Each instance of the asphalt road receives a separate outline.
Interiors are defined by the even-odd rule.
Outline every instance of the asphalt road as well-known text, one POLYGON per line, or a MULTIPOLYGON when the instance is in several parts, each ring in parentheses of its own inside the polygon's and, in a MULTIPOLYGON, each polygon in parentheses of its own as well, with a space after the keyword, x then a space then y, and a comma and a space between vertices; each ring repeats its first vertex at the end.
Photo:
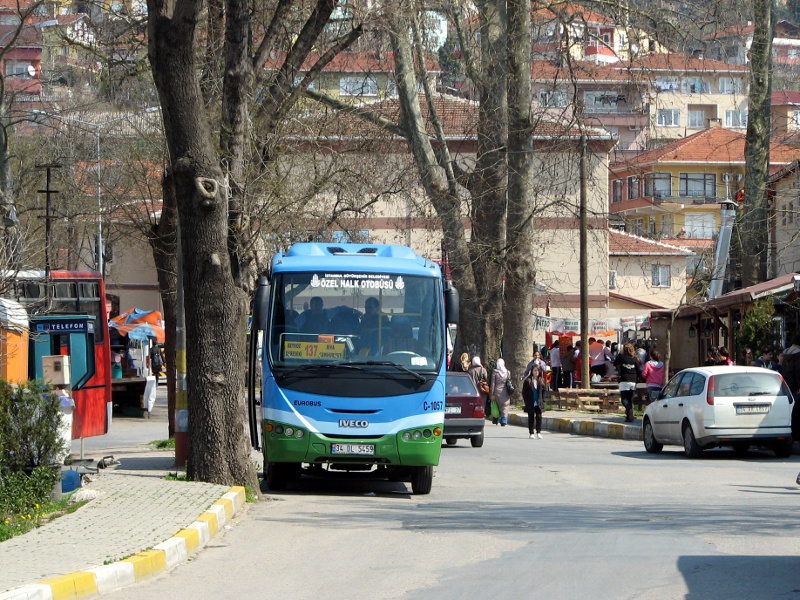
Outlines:
POLYGON ((155 597, 233 598, 458 598, 635 599, 739 599, 800 597, 798 510, 800 490, 794 483, 799 461, 752 451, 743 459, 726 450, 708 451, 702 460, 686 460, 679 448, 665 450, 661 455, 647 455, 639 442, 546 433, 544 440, 530 440, 522 427, 488 427, 485 447, 475 450, 461 440, 456 447, 444 448, 431 495, 414 497, 406 484, 342 477, 303 480, 292 490, 250 507, 233 526, 194 559, 169 574, 110 595, 113 600, 149 599, 155 597))

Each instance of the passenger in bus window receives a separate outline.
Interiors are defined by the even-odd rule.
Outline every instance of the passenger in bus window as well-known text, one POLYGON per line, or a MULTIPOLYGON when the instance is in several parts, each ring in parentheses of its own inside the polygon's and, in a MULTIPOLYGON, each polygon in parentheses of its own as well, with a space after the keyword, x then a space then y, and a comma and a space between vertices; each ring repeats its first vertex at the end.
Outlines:
POLYGON ((302 325, 300 329, 301 333, 328 333, 329 323, 327 316, 324 310, 324 303, 322 297, 316 296, 311 298, 310 303, 310 308, 301 315, 302 321, 302 325))

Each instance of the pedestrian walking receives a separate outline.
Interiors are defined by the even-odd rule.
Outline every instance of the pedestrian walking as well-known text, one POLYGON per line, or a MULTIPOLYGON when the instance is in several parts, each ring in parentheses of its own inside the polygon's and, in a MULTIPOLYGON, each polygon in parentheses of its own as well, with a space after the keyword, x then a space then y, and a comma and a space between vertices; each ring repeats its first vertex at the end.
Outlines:
POLYGON ((650 353, 650 360, 646 362, 642 372, 642 377, 647 385, 647 395, 650 402, 654 401, 660 393, 665 383, 665 365, 662 360, 662 356, 658 350, 654 349, 650 353))
MULTIPOLYGON (((485 407, 485 414, 490 414, 490 387, 488 381, 488 374, 486 369, 482 366, 480 357, 473 356, 471 363, 466 371, 472 380, 476 388, 483 399, 485 407)), ((463 354, 462 356, 462 365, 463 363, 463 354)))
POLYGON ((623 347, 622 351, 617 357, 615 364, 620 376, 619 388, 621 400, 626 412, 626 422, 630 422, 634 421, 633 401, 639 369, 635 348, 632 343, 626 343, 623 347))
POLYGON ((574 348, 570 343, 561 357, 563 377, 563 385, 567 388, 573 388, 573 377, 575 366, 574 348))
POLYGON ((560 349, 558 341, 554 341, 550 351, 550 360, 551 374, 550 389, 558 395, 561 384, 561 376, 562 366, 560 349))
POLYGON ((735 364, 735 363, 730 356, 729 352, 726 347, 722 346, 717 349, 721 360, 718 364, 731 366, 735 364))
POLYGON ((762 352, 758 359, 754 360, 751 366, 756 366, 776 371, 778 370, 778 363, 772 360, 773 350, 771 346, 767 345, 762 348, 762 352))
POLYGON ((509 382, 511 375, 505 365, 504 359, 498 358, 496 364, 491 380, 491 392, 492 398, 497 404, 500 414, 499 419, 493 419, 493 424, 497 425, 498 423, 502 426, 506 426, 508 422, 508 417, 510 410, 510 394, 507 388, 507 383, 509 382))
POLYGON ((154 343, 150 352, 150 360, 152 373, 155 377, 156 385, 158 385, 162 368, 165 363, 164 358, 160 346, 156 343, 154 343))
POLYGON ((541 439, 542 413, 545 405, 546 387, 540 369, 535 365, 523 382, 522 391, 522 395, 524 403, 524 409, 528 416, 528 422, 529 438, 532 439, 536 438, 541 439))

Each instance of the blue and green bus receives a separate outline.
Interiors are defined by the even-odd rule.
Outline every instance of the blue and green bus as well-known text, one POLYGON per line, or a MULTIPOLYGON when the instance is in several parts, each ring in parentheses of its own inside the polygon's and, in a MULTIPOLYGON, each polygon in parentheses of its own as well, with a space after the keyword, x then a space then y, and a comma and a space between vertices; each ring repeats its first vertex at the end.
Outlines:
POLYGON ((256 390, 256 358, 260 353, 262 369, 260 437, 255 427, 257 398, 253 395, 250 405, 251 435, 256 446, 263 441, 265 483, 270 490, 282 490, 305 474, 324 474, 330 470, 368 472, 397 481, 410 481, 413 494, 430 493, 434 468, 440 457, 445 403, 446 323, 458 321, 458 294, 442 276, 439 265, 416 254, 409 248, 397 245, 301 243, 274 257, 269 274, 260 278, 253 305, 253 331, 262 330, 260 345, 252 334, 249 390, 256 390))

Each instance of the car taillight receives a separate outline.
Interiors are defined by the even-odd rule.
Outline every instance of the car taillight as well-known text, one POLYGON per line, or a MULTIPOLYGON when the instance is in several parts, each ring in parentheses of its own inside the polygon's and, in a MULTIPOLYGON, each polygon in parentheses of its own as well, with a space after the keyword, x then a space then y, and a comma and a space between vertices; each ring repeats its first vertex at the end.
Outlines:
POLYGON ((710 376, 708 380, 707 393, 707 404, 714 405, 714 376, 710 376))
POLYGON ((485 418, 485 410, 484 406, 479 405, 474 407, 473 416, 475 418, 485 418))

